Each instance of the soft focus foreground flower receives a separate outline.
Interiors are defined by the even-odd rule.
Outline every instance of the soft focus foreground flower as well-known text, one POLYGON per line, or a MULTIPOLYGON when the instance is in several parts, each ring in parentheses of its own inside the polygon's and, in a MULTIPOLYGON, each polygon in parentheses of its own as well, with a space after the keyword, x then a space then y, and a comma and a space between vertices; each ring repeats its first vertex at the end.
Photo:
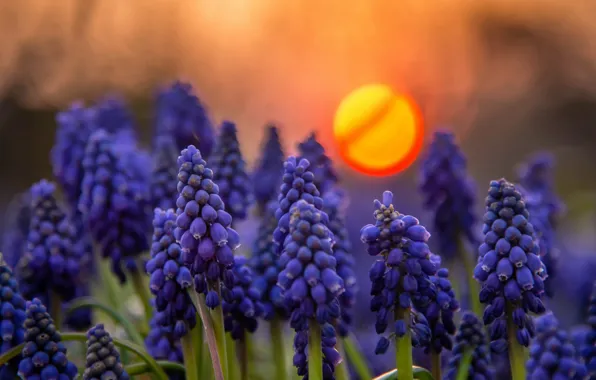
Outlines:
POLYGON ((95 130, 102 129, 109 133, 118 134, 127 134, 134 137, 136 134, 133 116, 124 101, 124 99, 118 96, 109 96, 102 99, 92 107, 93 113, 91 121, 95 130))
POLYGON ((102 379, 125 380, 131 379, 121 362, 119 353, 115 346, 109 333, 104 328, 104 324, 99 324, 87 331, 87 344, 86 367, 83 377, 84 380, 98 380, 102 379))
MULTIPOLYGON (((25 308, 26 304, 25 300, 18 291, 17 281, 14 277, 12 272, 0 256, 0 290, 2 297, 2 301, 0 304, 0 332, 2 339, 2 343, 0 347, 0 354, 2 354, 24 342, 24 329, 23 324, 26 317, 25 308)), ((16 378, 16 367, 19 359, 17 358, 0 368, 0 379, 11 379, 16 378)))
POLYGON ((175 202, 178 195, 176 186, 177 182, 177 174, 178 170, 177 163, 177 159, 179 152, 172 137, 168 135, 160 135, 155 138, 152 155, 153 161, 151 184, 151 190, 152 204, 154 208, 158 207, 164 210, 175 208, 175 202))
POLYGON ((47 180, 42 180, 32 186, 30 190, 31 214, 29 233, 27 239, 27 246, 17 265, 21 289, 26 298, 41 297, 47 300, 48 291, 57 293, 65 302, 75 297, 77 287, 84 282, 80 272, 91 259, 91 252, 83 250, 84 246, 77 244, 76 230, 64 212, 60 207, 55 197, 55 185, 47 180))
MULTIPOLYGON (((173 326, 167 326, 166 321, 166 317, 164 313, 154 312, 154 315, 150 322, 150 330, 145 340, 145 345, 149 354, 156 360, 166 360, 174 362, 183 363, 183 355, 180 340, 175 338, 173 332, 173 326)), ((169 375, 170 380, 183 380, 185 376, 178 373, 173 373, 169 375)))
POLYGON ((281 144, 278 127, 269 124, 266 129, 266 134, 265 141, 261 148, 261 156, 252 175, 254 197, 256 201, 261 207, 265 207, 271 200, 277 200, 277 196, 283 172, 283 164, 286 157, 281 144))
MULTIPOLYGON (((412 308, 412 300, 429 296, 431 277, 437 273, 436 265, 431 260, 432 255, 427 243, 431 235, 414 216, 400 214, 392 205, 393 195, 390 191, 385 191, 381 201, 374 200, 375 209, 374 213, 375 223, 366 225, 361 229, 361 241, 368 245, 367 252, 372 256, 382 256, 374 262, 369 272, 369 276, 372 283, 370 310, 377 313, 375 328, 378 335, 383 334, 398 309, 411 313, 403 319, 394 320, 390 334, 403 338, 407 329, 411 329, 413 346, 426 346, 430 342, 431 331, 425 317, 412 308)), ((378 345, 379 353, 384 353, 388 347, 384 344, 387 338, 381 337, 378 345)))
POLYGON ((593 286, 593 290, 589 305, 588 316, 588 323, 590 330, 587 334, 585 344, 581 351, 581 353, 586 365, 590 376, 590 380, 596 379, 596 281, 593 286))
POLYGON ((550 154, 540 153, 531 157, 525 164, 521 166, 518 173, 521 192, 530 215, 529 221, 533 226, 540 245, 540 256, 547 269, 549 277, 545 283, 545 291, 547 295, 552 297, 554 291, 553 280, 557 273, 557 264, 559 253, 556 243, 555 231, 558 220, 564 212, 565 207, 554 191, 553 176, 554 158, 550 154))
MULTIPOLYGON (((290 209, 297 201, 302 200, 314 205, 316 209, 321 210, 323 207, 323 201, 317 188, 314 182, 314 175, 310 168, 310 162, 304 158, 299 161, 294 157, 289 157, 284 164, 284 173, 282 177, 282 183, 278 197, 278 208, 275 212, 275 217, 278 221, 278 226, 275 230, 273 236, 274 241, 277 245, 277 252, 281 253, 285 240, 289 233, 290 209)), ((328 217, 326 213, 321 213, 324 220, 323 224, 328 225, 328 217)))
POLYGON ((466 237, 469 242, 475 246, 477 241, 474 232, 475 219, 473 211, 475 199, 475 191, 473 183, 467 172, 467 163, 465 157, 455 142, 455 136, 450 132, 441 131, 436 132, 422 165, 420 190, 425 195, 424 206, 434 212, 434 230, 438 236, 441 255, 451 260, 458 252, 458 242, 461 237, 466 237))
POLYGON ((156 135, 165 134, 174 136, 178 150, 181 150, 192 144, 197 146, 205 158, 209 158, 215 142, 213 127, 206 110, 197 97, 193 92, 192 86, 188 83, 184 83, 178 81, 162 91, 157 97, 156 102, 156 108, 155 123, 156 135))
POLYGON ((356 277, 354 270, 355 261, 352 255, 352 248, 345 222, 343 206, 343 198, 340 193, 332 189, 323 194, 324 205, 323 211, 327 213, 329 220, 328 227, 334 237, 333 254, 337 263, 337 274, 341 277, 344 282, 345 291, 339 297, 341 308, 341 317, 337 320, 336 325, 339 335, 344 337, 348 335, 353 317, 353 308, 355 305, 355 299, 358 289, 356 277))
POLYGON ((230 213, 235 221, 242 220, 246 218, 248 208, 251 201, 251 185, 249 177, 246 170, 246 165, 240 150, 236 127, 234 123, 225 120, 222 124, 215 149, 210 160, 211 165, 214 173, 214 180, 219 187, 219 194, 225 204, 227 213, 230 213))
POLYGON ((526 365, 528 373, 528 379, 533 380, 556 379, 564 379, 581 380, 586 378, 587 372, 585 365, 576 359, 574 346, 569 340, 568 334, 559 328, 559 323, 553 314, 546 314, 536 319, 536 339, 533 340, 530 349, 530 357, 526 365))
POLYGON ((156 296, 155 305, 157 312, 163 313, 159 321, 166 327, 171 327, 173 336, 178 339, 183 336, 196 325, 196 311, 187 292, 193 283, 192 275, 182 260, 182 250, 174 237, 177 215, 173 209, 163 210, 158 208, 154 210, 153 228, 154 226, 153 240, 151 248, 151 258, 146 265, 146 269, 150 276, 150 290, 156 296))
POLYGON ((77 375, 77 367, 67 359, 67 349, 61 340, 61 336, 57 330, 55 325, 46 308, 39 299, 34 299, 27 303, 26 320, 24 321, 25 333, 25 345, 22 351, 23 358, 19 364, 18 375, 23 379, 74 379, 77 375))
POLYGON ((233 267, 234 263, 234 250, 239 247, 239 234, 231 227, 232 217, 225 209, 225 205, 219 194, 219 187, 213 180, 213 172, 207 165, 196 146, 191 145, 182 151, 177 161, 179 167, 177 188, 179 193, 176 203, 178 208, 177 213, 176 228, 174 234, 182 249, 183 262, 190 268, 194 277, 195 289, 199 294, 206 294, 206 303, 208 307, 213 309, 220 304, 220 283, 229 288, 233 287, 234 281, 233 267))
POLYGON ((517 341, 526 348, 534 334, 534 325, 533 320, 528 313, 541 314, 545 312, 545 307, 541 300, 544 290, 544 280, 547 275, 545 267, 539 256, 539 246, 535 238, 532 224, 528 221, 529 213, 520 193, 515 186, 504 179, 491 181, 486 200, 486 210, 483 227, 484 241, 479 248, 480 257, 474 272, 475 278, 483 284, 480 293, 480 301, 486 305, 483 318, 485 324, 490 326, 492 346, 497 352, 507 348, 505 341, 507 337, 507 318, 511 318, 516 330, 517 341))
POLYGON ((277 227, 278 221, 275 217, 275 211, 278 206, 277 201, 270 201, 262 214, 257 237, 254 243, 253 252, 250 263, 255 275, 252 288, 259 292, 259 297, 263 306, 263 316, 266 320, 270 320, 276 316, 286 319, 288 315, 287 307, 284 301, 281 288, 277 284, 278 275, 282 268, 279 266, 279 257, 277 253, 277 246, 273 241, 273 233, 277 227))
POLYGON ((444 380, 456 380, 459 367, 462 363, 464 355, 472 353, 472 358, 468 372, 467 379, 473 380, 476 379, 483 379, 490 380, 494 379, 494 372, 490 366, 490 354, 484 332, 484 327, 478 318, 472 313, 466 312, 463 316, 455 338, 455 343, 444 380))
POLYGON ((331 249, 331 235, 325 224, 327 218, 325 214, 304 200, 300 200, 290 209, 289 233, 283 244, 283 252, 280 258, 280 264, 284 268, 278 276, 278 284, 284 291, 284 296, 291 314, 290 325, 296 332, 294 343, 295 352, 294 364, 298 369, 298 375, 305 376, 308 372, 306 347, 308 343, 309 323, 319 323, 322 327, 323 379, 332 379, 335 366, 341 362, 341 357, 335 349, 335 328, 330 324, 342 314, 338 297, 345 290, 343 281, 336 272, 336 262, 331 249))
POLYGON ((27 238, 29 231, 31 216, 31 204, 29 190, 21 194, 17 194, 11 201, 6 212, 5 225, 5 229, 2 238, 2 244, 0 248, 0 252, 2 252, 4 259, 10 268, 15 268, 19 260, 27 245, 27 238))
POLYGON ((299 149, 301 159, 307 159, 310 163, 310 169, 313 173, 315 178, 315 184, 319 191, 323 194, 336 185, 339 179, 331 159, 327 155, 324 148, 317 139, 316 133, 312 132, 306 139, 298 144, 298 151, 299 149))
POLYGON ((223 300, 222 304, 224 315, 224 322, 225 330, 231 333, 232 338, 236 340, 242 340, 246 331, 250 333, 254 333, 259 325, 257 319, 263 314, 263 306, 260 301, 260 292, 252 287, 253 278, 253 273, 251 268, 247 265, 248 261, 245 257, 240 256, 236 256, 234 267, 234 286, 229 289, 223 289, 223 300))
POLYGON ((149 157, 137 149, 133 142, 126 136, 110 134, 101 129, 94 132, 88 142, 83 163, 85 173, 79 207, 90 232, 101 248, 102 256, 111 259, 112 270, 123 283, 126 279, 123 266, 130 271, 138 270, 135 260, 139 255, 148 250, 147 234, 150 229, 150 197, 149 190, 150 170, 149 157))

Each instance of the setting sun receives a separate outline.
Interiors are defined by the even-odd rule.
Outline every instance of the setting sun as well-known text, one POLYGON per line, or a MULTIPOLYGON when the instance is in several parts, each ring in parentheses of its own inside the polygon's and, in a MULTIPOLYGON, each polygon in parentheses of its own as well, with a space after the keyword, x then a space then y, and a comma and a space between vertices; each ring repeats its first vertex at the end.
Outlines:
POLYGON ((342 100, 336 112, 334 122, 334 136, 341 157, 347 164, 356 170, 370 175, 383 176, 398 173, 411 165, 419 154, 422 145, 423 135, 423 128, 421 115, 412 100, 406 96, 395 94, 390 87, 383 85, 367 85, 353 91, 342 100))

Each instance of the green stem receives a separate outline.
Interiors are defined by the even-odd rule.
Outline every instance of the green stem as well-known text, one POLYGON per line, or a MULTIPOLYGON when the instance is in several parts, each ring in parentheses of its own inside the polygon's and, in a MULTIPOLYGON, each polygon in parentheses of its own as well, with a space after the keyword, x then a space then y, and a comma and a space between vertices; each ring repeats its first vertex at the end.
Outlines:
POLYGON ((96 257, 99 269, 100 278, 101 284, 101 288, 105 293, 106 302, 109 302, 113 308, 122 313, 122 307, 123 303, 120 296, 119 287, 115 278, 111 270, 109 260, 102 258, 99 254, 100 250, 96 250, 96 257))
POLYGON ((270 323, 270 334, 272 342, 273 356, 273 360, 274 362, 276 379, 283 380, 287 380, 287 371, 285 349, 284 343, 283 322, 276 316, 270 323))
POLYGON ((526 378, 525 360, 526 356, 526 349, 517 341, 516 334, 516 326, 513 321, 511 304, 507 303, 506 308, 507 316, 506 314, 507 322, 508 348, 511 370, 512 380, 525 380, 526 378))
POLYGON ((309 380, 322 380, 322 368, 323 364, 322 359, 322 344, 321 329, 319 325, 316 320, 311 320, 309 324, 308 355, 308 376, 309 380))
POLYGON ((205 295, 201 294, 202 295, 197 294, 192 288, 188 292, 193 303, 201 318, 203 325, 206 339, 211 357, 211 360, 213 367, 214 376, 216 380, 225 380, 221 360, 218 350, 218 346, 212 319, 205 302, 205 295))
POLYGON ((197 325, 190 332, 192 344, 195 350, 195 356, 193 360, 196 368, 199 379, 204 379, 203 374, 202 376, 203 367, 210 367, 210 363, 203 361, 204 356, 203 351, 204 351, 203 334, 203 330, 201 325, 200 318, 197 318, 197 325))
MULTIPOLYGON (((230 334, 225 334, 225 340, 226 356, 230 362, 230 363, 234 363, 234 361, 239 359, 237 355, 235 343, 230 334)), ((228 369, 228 380, 239 380, 240 378, 239 366, 231 364, 228 369)))
POLYGON ((413 365, 412 352, 411 335, 409 323, 409 310, 400 308, 395 309, 395 320, 404 320, 406 323, 406 334, 400 338, 396 336, 396 361, 398 372, 398 380, 413 380, 413 373, 412 369, 413 365))
POLYGON ((338 340, 336 344, 336 348, 338 351, 342 359, 341 363, 338 364, 335 369, 336 379, 339 380, 350 380, 348 365, 348 360, 347 362, 342 342, 342 340, 338 340))
POLYGON ((54 322, 54 324, 58 330, 61 330, 62 326, 63 315, 62 310, 62 300, 59 294, 52 290, 50 292, 50 314, 54 322))
POLYGON ((436 379, 442 379, 442 374, 441 369, 442 371, 441 360, 441 354, 433 351, 431 354, 431 372, 435 380, 436 379))
POLYGON ((238 348, 240 356, 241 368, 241 380, 248 380, 250 377, 251 368, 250 365, 253 359, 252 352, 252 343, 253 336, 246 331, 242 339, 238 341, 238 348))
MULTIPOLYGON (((211 311, 210 313, 213 319, 213 326, 215 333, 218 351, 220 356, 223 373, 224 377, 227 379, 230 372, 229 361, 235 359, 232 357, 228 358, 227 351, 226 337, 226 333, 224 327, 224 321, 223 310, 220 304, 220 306, 211 311)), ((220 286, 219 281, 216 285, 217 293, 221 301, 221 295, 219 290, 220 286)))
POLYGON ((98 309, 102 311, 106 314, 115 322, 122 326, 131 341, 139 345, 144 345, 144 340, 135 327, 124 315, 95 299, 91 297, 81 297, 69 303, 66 311, 66 315, 79 309, 88 307, 98 309))
POLYGON ((473 351, 471 350, 466 350, 463 355, 459 365, 458 367, 458 371, 456 376, 456 380, 467 380, 469 376, 469 371, 473 356, 473 351))
POLYGON ((16 346, 5 352, 4 354, 0 355, 0 366, 1 366, 7 363, 7 362, 21 354, 22 350, 26 343, 22 343, 22 344, 16 346))
MULTIPOLYGON (((184 361, 184 365, 186 369, 186 380, 199 380, 199 375, 197 371, 196 361, 196 357, 197 357, 190 330, 186 335, 181 338, 181 343, 184 361)), ((194 330, 201 327, 195 326, 194 330)))
POLYGON ((369 368, 366 360, 363 356, 359 348, 357 343, 350 334, 349 336, 343 338, 343 347, 347 355, 348 360, 355 370, 358 375, 359 379, 372 379, 373 375, 369 368))
MULTIPOLYGON (((136 293, 141 301, 142 305, 143 305, 145 318, 144 319, 144 326, 147 326, 149 322, 152 318, 151 295, 148 284, 144 280, 142 272, 138 270, 131 272, 132 283, 136 293)), ((146 329, 147 332, 149 330, 148 327, 146 329)))
POLYGON ((474 263, 472 260, 472 256, 466 251, 464 243, 461 237, 458 241, 458 251, 461 258, 462 262, 465 272, 465 277, 468 283, 468 289, 470 300, 470 305, 473 312, 478 316, 483 316, 483 308, 480 302, 479 295, 480 291, 478 282, 474 278, 473 274, 474 270, 474 263))
MULTIPOLYGON (((128 375, 131 376, 141 375, 147 373, 151 373, 152 369, 147 363, 141 362, 143 363, 135 363, 124 367, 128 375)), ((174 371, 184 373, 186 370, 184 365, 179 363, 167 361, 156 361, 156 364, 164 370, 169 371, 174 371)))
MULTIPOLYGON (((210 379, 214 378, 209 349, 205 349, 205 343, 201 341, 202 345, 202 352, 200 360, 201 362, 200 367, 201 379, 210 379)), ((202 334, 204 334, 204 330, 202 330, 202 334)))

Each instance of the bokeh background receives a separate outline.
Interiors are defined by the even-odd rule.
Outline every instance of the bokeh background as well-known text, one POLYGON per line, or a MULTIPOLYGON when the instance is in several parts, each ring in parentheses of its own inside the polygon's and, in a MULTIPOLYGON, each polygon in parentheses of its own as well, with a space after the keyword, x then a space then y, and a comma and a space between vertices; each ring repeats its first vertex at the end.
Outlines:
MULTIPOLYGON (((557 157, 556 189, 569 209, 560 229, 563 271, 559 279, 561 289, 553 306, 566 325, 578 321, 581 283, 595 278, 596 262, 596 41, 596 2, 587 0, 502 0, 498 1, 430 0, 375 1, 177 0, 59 0, 0 1, 0 216, 5 212, 10 199, 42 177, 52 177, 48 155, 54 139, 54 113, 78 98, 89 102, 111 92, 124 95, 134 111, 146 142, 152 130, 152 104, 156 88, 178 78, 192 82, 216 123, 226 118, 237 122, 244 155, 250 164, 255 162, 265 123, 272 121, 280 126, 287 154, 295 152, 296 143, 316 130, 339 172, 350 197, 348 220, 363 278, 371 261, 356 238, 360 227, 371 220, 372 200, 388 188, 396 194, 400 211, 414 214, 430 225, 430 215, 423 212, 417 188, 419 161, 403 173, 383 178, 370 178, 354 172, 339 161, 331 137, 331 124, 336 107, 347 92, 362 84, 384 82, 413 96, 425 116, 427 141, 435 128, 453 129, 469 161, 469 171, 478 184, 479 214, 488 180, 503 177, 514 179, 515 165, 535 151, 549 150, 557 157)), ((357 321, 362 332, 374 332, 367 315, 357 321)), ((360 295, 362 302, 368 302, 366 285, 360 295)))

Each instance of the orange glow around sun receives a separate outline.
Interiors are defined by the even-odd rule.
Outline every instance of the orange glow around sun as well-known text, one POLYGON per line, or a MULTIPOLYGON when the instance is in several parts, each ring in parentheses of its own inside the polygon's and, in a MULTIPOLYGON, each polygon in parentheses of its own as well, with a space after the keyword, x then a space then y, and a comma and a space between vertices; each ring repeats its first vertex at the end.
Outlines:
POLYGON ((347 95, 340 104, 336 112, 334 120, 334 136, 341 157, 352 168, 363 173, 376 176, 385 176, 395 174, 407 168, 414 162, 421 150, 424 132, 421 114, 413 101, 408 96, 395 94, 389 86, 376 84, 361 87, 347 95))

